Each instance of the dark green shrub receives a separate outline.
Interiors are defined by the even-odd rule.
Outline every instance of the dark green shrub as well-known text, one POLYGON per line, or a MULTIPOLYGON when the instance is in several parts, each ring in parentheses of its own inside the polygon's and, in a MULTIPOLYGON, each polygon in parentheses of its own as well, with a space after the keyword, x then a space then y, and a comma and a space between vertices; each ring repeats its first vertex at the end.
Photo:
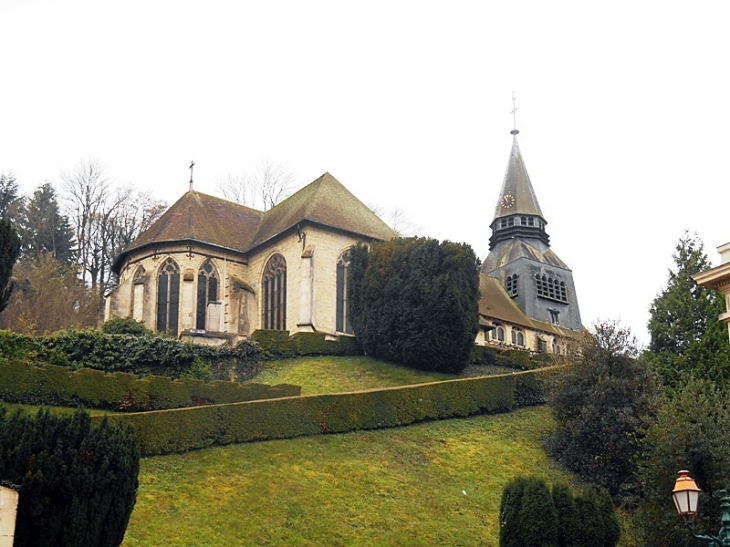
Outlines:
POLYGON ((72 416, 55 416, 44 410, 35 417, 20 413, 10 416, 0 407, 0 481, 18 486, 19 494, 15 541, 15 547, 84 546, 116 547, 121 544, 136 499, 139 467, 139 452, 131 428, 110 425, 104 420, 97 426, 93 426, 87 413, 79 411, 72 416))
POLYGON ((478 365, 493 366, 498 364, 497 357, 499 351, 491 347, 481 346, 475 344, 472 348, 470 359, 470 363, 478 365))
POLYGON ((620 539, 620 528, 613 504, 607 493, 598 494, 592 490, 586 490, 574 496, 566 484, 555 484, 551 492, 543 479, 531 476, 527 477, 519 476, 507 483, 503 491, 500 513, 500 547, 615 547, 620 539))
POLYGON ((698 544, 688 533, 672 502, 671 492, 679 470, 688 469, 701 490, 698 513, 692 520, 698 533, 717 534, 720 503, 713 493, 730 486, 730 392, 706 380, 692 379, 666 402, 659 412, 656 420, 648 429, 642 444, 643 451, 639 466, 644 496, 635 519, 634 528, 645 545, 662 545, 668 547, 687 547, 698 544))
POLYGON ((395 239, 376 244, 369 250, 363 245, 352 247, 349 277, 349 301, 352 313, 352 322, 356 336, 366 354, 414 368, 452 373, 461 371, 468 363, 478 328, 478 311, 479 289, 478 259, 469 245, 422 238, 395 239))
POLYGON ((116 318, 108 320, 102 325, 101 330, 107 334, 125 334, 138 336, 151 335, 155 334, 151 330, 147 329, 142 321, 138 321, 130 317, 124 317, 122 318, 116 318))
POLYGON ((0 357, 21 359, 34 363, 49 363, 73 368, 92 368, 109 372, 122 371, 141 375, 154 374, 173 377, 192 376, 205 378, 210 374, 218 378, 226 377, 225 370, 234 370, 237 381, 248 379, 258 373, 260 348, 256 343, 244 340, 233 347, 225 346, 203 346, 158 336, 137 336, 125 334, 108 334, 96 329, 60 331, 52 335, 41 337, 32 337, 14 334, 7 331, 0 331, 0 357))
POLYGON ((528 351, 518 350, 507 350, 498 353, 496 357, 497 364, 501 366, 512 368, 519 370, 529 370, 533 368, 538 368, 537 366, 533 366, 531 362, 530 354, 528 351))
POLYGON ((301 356, 318 355, 351 356, 362 355, 362 351, 356 339, 351 336, 337 336, 337 340, 332 340, 324 333, 297 333, 290 337, 288 331, 270 330, 261 329, 253 332, 251 338, 260 346, 264 357, 272 359, 292 358, 301 356))
POLYGON ((636 359, 637 351, 634 339, 629 330, 610 322, 595 325, 593 335, 586 335, 576 353, 569 357, 567 364, 556 371, 548 391, 548 402, 556 421, 556 429, 546 443, 546 449, 556 460, 588 482, 605 489, 612 495, 627 499, 637 495, 638 485, 636 459, 644 431, 657 409, 659 390, 652 374, 644 362, 636 359))

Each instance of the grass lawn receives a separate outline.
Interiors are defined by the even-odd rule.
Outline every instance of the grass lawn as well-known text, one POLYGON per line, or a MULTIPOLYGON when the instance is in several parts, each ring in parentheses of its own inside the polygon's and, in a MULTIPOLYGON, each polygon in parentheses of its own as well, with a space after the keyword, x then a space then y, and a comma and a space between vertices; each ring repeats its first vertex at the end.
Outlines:
POLYGON ((446 380, 474 375, 481 375, 516 372, 512 369, 486 366, 470 367, 460 375, 454 375, 432 372, 424 372, 366 357, 339 357, 317 356, 265 362, 265 370, 250 381, 272 385, 286 383, 302 386, 302 395, 345 392, 446 380))
POLYGON ((514 475, 532 473, 547 477, 567 477, 544 453, 540 444, 553 426, 547 407, 536 407, 507 414, 438 421, 402 428, 236 445, 173 455, 142 459, 138 499, 123 546, 217 546, 294 545, 321 546, 357 545, 400 546, 498 546, 498 516, 502 487, 514 475))

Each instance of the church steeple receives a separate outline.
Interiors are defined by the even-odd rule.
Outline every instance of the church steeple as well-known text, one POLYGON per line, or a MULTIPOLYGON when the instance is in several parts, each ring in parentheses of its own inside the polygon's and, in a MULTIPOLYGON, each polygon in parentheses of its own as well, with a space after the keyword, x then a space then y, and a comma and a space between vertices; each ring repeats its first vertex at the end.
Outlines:
POLYGON ((545 230, 546 222, 542 213, 517 142, 518 131, 514 129, 511 133, 513 137, 513 144, 508 164, 491 228, 492 232, 490 239, 490 251, 501 241, 517 238, 537 239, 549 246, 549 237, 545 230))

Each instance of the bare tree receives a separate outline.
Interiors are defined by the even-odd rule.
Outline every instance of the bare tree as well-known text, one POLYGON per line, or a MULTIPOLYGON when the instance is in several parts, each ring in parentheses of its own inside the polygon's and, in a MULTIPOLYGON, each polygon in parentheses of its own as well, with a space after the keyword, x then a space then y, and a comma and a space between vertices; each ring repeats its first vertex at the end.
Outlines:
POLYGON ((134 241, 143 232, 151 226, 169 206, 167 202, 153 198, 150 192, 138 192, 132 186, 128 185, 115 190, 115 196, 111 201, 114 207, 110 207, 110 213, 105 220, 103 248, 105 257, 104 272, 104 290, 116 284, 117 280, 111 275, 111 266, 116 256, 134 241))
POLYGON ((71 171, 64 171, 61 175, 64 198, 68 211, 68 216, 73 228, 77 246, 77 262, 80 268, 81 279, 85 282, 90 279, 93 290, 99 288, 99 274, 101 273, 103 260, 101 243, 103 239, 103 219, 109 214, 110 182, 106 177, 103 165, 96 159, 81 160, 71 171))
POLYGON ((237 175, 229 174, 224 178, 217 181, 217 186, 223 197, 230 201, 249 207, 254 207, 257 197, 256 186, 253 180, 247 174, 237 175))
POLYGON ((230 200, 249 207, 259 207, 264 210, 270 209, 291 195, 298 187, 294 174, 281 163, 275 163, 268 161, 263 161, 254 175, 245 174, 237 175, 228 174, 227 178, 218 181, 218 187, 224 197, 230 200))
POLYGON ((101 295, 117 281, 112 277, 111 266, 116 256, 154 222, 167 207, 165 202, 153 199, 149 192, 137 192, 130 186, 117 187, 106 177, 103 166, 96 160, 82 160, 72 171, 62 173, 64 196, 77 244, 77 260, 82 281, 90 282, 92 290, 101 295))
POLYGON ((403 209, 397 206, 390 208, 386 208, 379 204, 370 204, 367 206, 401 237, 409 237, 417 235, 422 231, 421 227, 413 222, 408 216, 403 209))

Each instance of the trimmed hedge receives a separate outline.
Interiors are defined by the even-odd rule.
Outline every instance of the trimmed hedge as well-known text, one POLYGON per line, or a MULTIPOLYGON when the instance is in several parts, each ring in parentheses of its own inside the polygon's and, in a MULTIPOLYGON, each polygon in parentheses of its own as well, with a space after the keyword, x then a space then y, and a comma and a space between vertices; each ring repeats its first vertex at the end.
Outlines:
POLYGON ((484 412, 492 413, 505 412, 535 402, 519 394, 540 392, 544 375, 541 370, 507 375, 462 379, 408 386, 348 393, 292 397, 194 408, 108 416, 109 422, 133 425, 143 455, 149 455, 183 452, 210 446, 260 440, 290 438, 299 436, 401 426, 424 420, 461 417, 484 412))
POLYGON ((227 370, 234 370, 238 380, 248 379, 257 373, 260 350, 257 345, 249 341, 241 341, 235 347, 221 346, 212 347, 185 343, 175 339, 156 336, 139 336, 120 334, 107 334, 97 329, 77 330, 58 331, 50 336, 35 337, 22 335, 9 331, 0 331, 0 358, 25 360, 34 363, 47 363, 73 368, 90 368, 111 372, 119 371, 143 375, 152 374, 176 377, 187 374, 198 364, 205 363, 224 377, 227 370))
POLYGON ((362 350, 354 337, 348 336, 338 336, 336 340, 327 340, 326 333, 297 333, 290 337, 289 331, 260 329, 252 332, 251 339, 259 344, 264 357, 272 359, 297 357, 302 356, 328 355, 339 356, 357 356, 363 354, 362 350))
POLYGON ((219 381, 207 383, 197 379, 185 378, 174 380, 170 378, 152 375, 139 379, 137 375, 122 372, 108 373, 87 368, 70 371, 64 367, 49 365, 38 366, 15 360, 0 363, 0 399, 14 403, 71 406, 84 406, 121 411, 139 411, 168 409, 194 406, 204 404, 217 404, 295 396, 301 395, 301 387, 286 384, 271 386, 263 384, 241 384, 233 382, 219 381))

